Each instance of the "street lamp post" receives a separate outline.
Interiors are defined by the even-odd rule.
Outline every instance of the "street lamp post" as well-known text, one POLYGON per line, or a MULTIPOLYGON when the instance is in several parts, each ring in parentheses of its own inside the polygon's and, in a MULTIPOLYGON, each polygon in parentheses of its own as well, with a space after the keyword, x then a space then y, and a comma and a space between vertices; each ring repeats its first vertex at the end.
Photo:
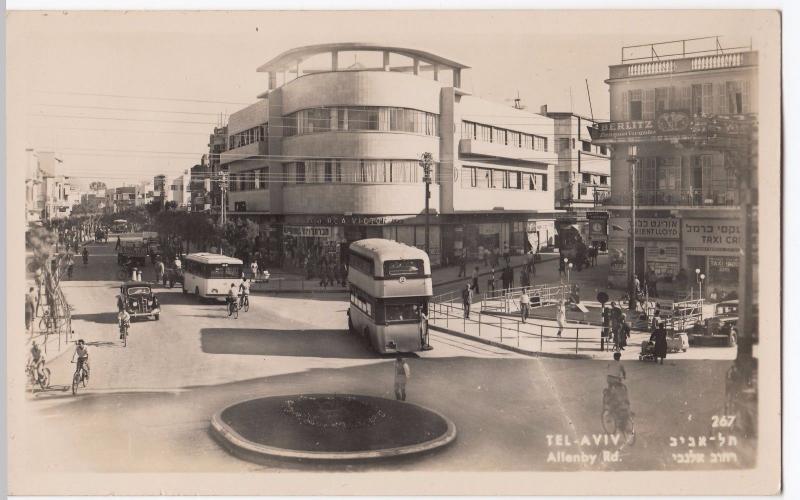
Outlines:
POLYGON ((429 152, 424 152, 420 163, 424 171, 424 175, 423 180, 425 184, 425 251, 430 257, 430 226, 429 213, 430 191, 431 178, 432 154, 429 152))
POLYGON ((631 191, 630 208, 630 240, 628 270, 629 310, 636 310, 636 292, 634 282, 634 272, 636 263, 635 250, 636 207, 635 209, 636 197, 635 172, 638 161, 637 155, 639 150, 634 144, 629 147, 629 155, 628 162, 630 165, 630 187, 631 191))

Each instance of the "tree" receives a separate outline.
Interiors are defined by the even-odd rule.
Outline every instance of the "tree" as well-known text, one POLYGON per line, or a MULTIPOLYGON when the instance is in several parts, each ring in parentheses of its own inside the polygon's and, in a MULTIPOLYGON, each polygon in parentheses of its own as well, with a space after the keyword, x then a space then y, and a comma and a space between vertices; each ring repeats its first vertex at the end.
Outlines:
POLYGON ((43 227, 37 227, 30 230, 29 241, 29 245, 33 253, 31 261, 31 271, 42 268, 44 270, 53 252, 56 239, 56 234, 52 231, 43 227))

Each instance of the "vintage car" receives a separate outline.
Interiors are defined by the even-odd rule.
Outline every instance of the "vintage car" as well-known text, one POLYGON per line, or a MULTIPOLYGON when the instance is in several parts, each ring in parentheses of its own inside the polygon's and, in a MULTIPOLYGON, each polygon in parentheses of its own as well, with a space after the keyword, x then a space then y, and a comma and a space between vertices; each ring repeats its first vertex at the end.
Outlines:
POLYGON ((119 265, 123 265, 136 266, 141 268, 145 266, 149 250, 147 245, 142 241, 132 241, 130 242, 123 242, 120 249, 118 250, 117 261, 119 265))
POLYGON ((134 281, 123 283, 120 288, 120 295, 126 310, 132 318, 147 316, 159 321, 160 311, 160 304, 149 283, 134 281))
POLYGON ((738 300, 729 300, 718 303, 715 307, 714 316, 705 319, 701 322, 697 322, 689 332, 689 340, 692 345, 708 345, 733 347, 737 344, 738 300))

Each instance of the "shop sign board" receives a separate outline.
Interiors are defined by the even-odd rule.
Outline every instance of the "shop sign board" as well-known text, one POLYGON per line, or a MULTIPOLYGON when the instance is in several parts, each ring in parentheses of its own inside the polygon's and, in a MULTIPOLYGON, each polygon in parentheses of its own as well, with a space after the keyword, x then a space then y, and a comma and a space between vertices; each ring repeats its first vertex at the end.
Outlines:
MULTIPOLYGON (((681 234, 680 227, 680 219, 671 217, 661 218, 636 218, 636 230, 635 235, 637 239, 648 240, 678 240, 681 234)), ((624 217, 610 219, 612 226, 612 235, 628 238, 630 231, 630 218, 624 217)))
POLYGON ((284 235, 299 237, 330 238, 331 234, 331 227, 327 226, 284 226, 284 235))
POLYGON ((593 142, 602 144, 631 143, 649 141, 701 140, 712 141, 730 139, 740 139, 748 135, 753 121, 750 117, 720 115, 714 116, 691 116, 687 111, 669 111, 658 114, 654 119, 622 121, 599 123, 589 129, 593 142))
POLYGON ((742 248, 743 231, 741 221, 734 219, 684 219, 682 228, 684 253, 694 255, 739 255, 742 248))

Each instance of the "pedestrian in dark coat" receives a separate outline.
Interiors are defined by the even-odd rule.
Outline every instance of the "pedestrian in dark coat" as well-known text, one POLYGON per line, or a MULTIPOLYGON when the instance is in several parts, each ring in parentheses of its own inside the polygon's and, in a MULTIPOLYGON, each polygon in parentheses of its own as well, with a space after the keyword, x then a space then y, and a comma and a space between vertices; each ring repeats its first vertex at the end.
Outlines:
POLYGON ((668 348, 667 343, 667 335, 665 325, 662 321, 656 330, 654 334, 655 338, 655 344, 654 353, 656 358, 660 358, 660 362, 662 365, 666 356, 668 348))

